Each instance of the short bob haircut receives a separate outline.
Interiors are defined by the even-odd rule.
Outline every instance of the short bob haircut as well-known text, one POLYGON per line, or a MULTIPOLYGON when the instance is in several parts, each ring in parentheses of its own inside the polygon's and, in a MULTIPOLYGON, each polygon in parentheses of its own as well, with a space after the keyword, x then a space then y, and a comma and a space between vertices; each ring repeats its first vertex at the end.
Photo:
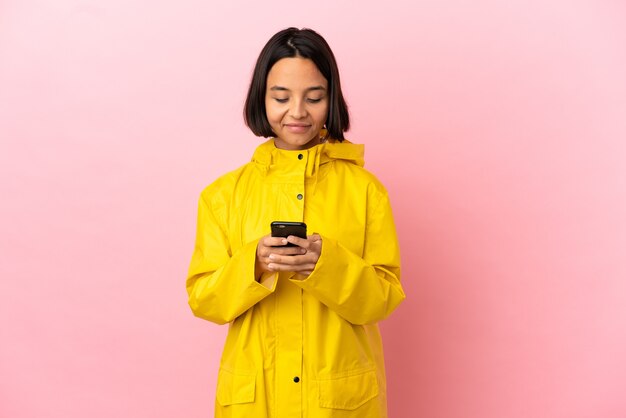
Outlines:
POLYGON ((335 58, 328 44, 321 35, 310 29, 299 29, 290 27, 275 34, 267 43, 262 50, 256 63, 247 96, 244 109, 244 119, 246 124, 256 136, 271 137, 275 136, 267 119, 265 101, 268 74, 273 65, 280 59, 298 57, 311 59, 328 82, 329 90, 329 108, 326 123, 329 137, 342 141, 344 137, 343 133, 349 129, 349 116, 348 109, 341 90, 339 72, 335 58))

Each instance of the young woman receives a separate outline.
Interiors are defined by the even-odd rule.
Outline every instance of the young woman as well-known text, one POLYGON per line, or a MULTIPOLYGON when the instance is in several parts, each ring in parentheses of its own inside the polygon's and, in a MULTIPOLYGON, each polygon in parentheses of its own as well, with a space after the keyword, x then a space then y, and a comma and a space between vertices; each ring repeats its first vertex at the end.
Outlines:
POLYGON ((326 41, 313 30, 290 28, 273 35, 263 49, 257 61, 245 105, 245 121, 255 135, 271 138, 257 147, 251 162, 219 178, 200 194, 196 243, 187 280, 189 303, 195 315, 219 324, 229 323, 229 330, 220 365, 215 417, 386 417, 386 386, 382 345, 377 322, 387 317, 405 297, 400 282, 399 248, 386 188, 363 167, 363 147, 343 139, 349 124, 347 107, 342 94, 336 61, 326 41), (284 239, 269 234, 271 221, 304 221, 311 233, 306 239, 293 236, 284 239))

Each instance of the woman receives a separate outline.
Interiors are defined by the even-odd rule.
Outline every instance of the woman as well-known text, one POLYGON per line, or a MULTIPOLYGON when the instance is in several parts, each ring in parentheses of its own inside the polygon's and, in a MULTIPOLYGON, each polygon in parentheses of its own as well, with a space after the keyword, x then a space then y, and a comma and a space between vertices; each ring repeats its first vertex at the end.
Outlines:
POLYGON ((386 417, 386 386, 382 347, 377 322, 388 316, 406 296, 401 288, 398 244, 387 193, 381 183, 363 168, 363 147, 343 139, 350 123, 334 56, 325 40, 313 30, 290 28, 273 35, 258 58, 245 105, 245 122, 256 135, 271 138, 256 148, 251 162, 219 178, 202 192, 199 203, 196 244, 187 281, 189 303, 195 315, 219 324, 229 323, 229 330, 220 365, 217 388, 216 417, 386 417), (303 221, 313 233, 305 239, 290 235, 287 239, 268 236, 271 221, 303 221))

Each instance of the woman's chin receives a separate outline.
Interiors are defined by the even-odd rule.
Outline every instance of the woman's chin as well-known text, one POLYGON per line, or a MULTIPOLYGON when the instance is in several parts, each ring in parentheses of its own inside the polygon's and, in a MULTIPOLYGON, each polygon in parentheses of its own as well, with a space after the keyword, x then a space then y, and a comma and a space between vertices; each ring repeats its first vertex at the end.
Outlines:
POLYGON ((307 149, 319 144, 319 135, 315 135, 311 138, 304 135, 283 135, 285 136, 280 136, 275 139, 275 143, 277 148, 289 150, 296 150, 307 149))

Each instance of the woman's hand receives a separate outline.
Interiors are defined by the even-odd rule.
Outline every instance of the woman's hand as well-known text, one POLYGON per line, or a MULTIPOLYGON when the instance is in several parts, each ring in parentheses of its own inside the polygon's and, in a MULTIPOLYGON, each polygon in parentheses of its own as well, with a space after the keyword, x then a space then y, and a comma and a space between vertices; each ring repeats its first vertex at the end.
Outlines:
POLYGON ((264 272, 289 271, 294 272, 306 277, 313 271, 321 254, 322 240, 320 234, 314 234, 309 236, 305 239, 294 236, 283 238, 267 236, 261 238, 257 247, 257 263, 256 261, 257 274, 264 272), (293 247, 278 247, 288 242, 297 245, 293 247))

